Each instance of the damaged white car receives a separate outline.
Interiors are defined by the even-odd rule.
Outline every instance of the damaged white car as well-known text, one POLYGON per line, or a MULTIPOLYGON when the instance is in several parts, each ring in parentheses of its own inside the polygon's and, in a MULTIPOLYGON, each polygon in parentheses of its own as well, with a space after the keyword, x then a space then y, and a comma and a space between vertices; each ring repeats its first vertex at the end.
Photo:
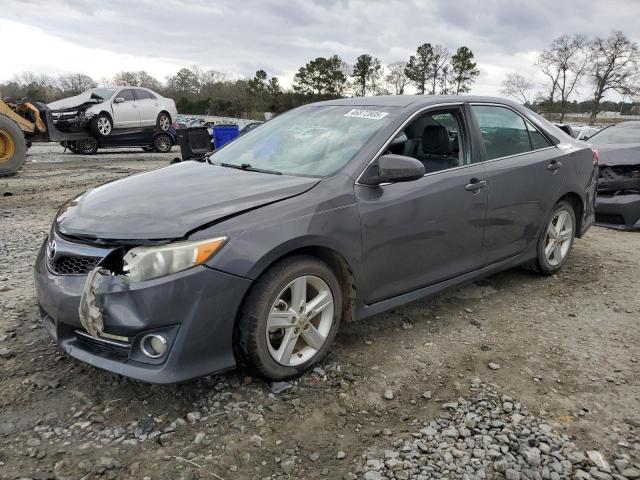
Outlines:
POLYGON ((114 129, 118 129, 155 126, 159 130, 165 132, 169 129, 173 121, 177 116, 177 110, 174 101, 146 88, 126 86, 122 87, 104 87, 90 89, 76 96, 53 102, 47 105, 52 111, 54 123, 60 131, 73 132, 78 132, 90 130, 92 134, 101 137, 109 136, 114 129))

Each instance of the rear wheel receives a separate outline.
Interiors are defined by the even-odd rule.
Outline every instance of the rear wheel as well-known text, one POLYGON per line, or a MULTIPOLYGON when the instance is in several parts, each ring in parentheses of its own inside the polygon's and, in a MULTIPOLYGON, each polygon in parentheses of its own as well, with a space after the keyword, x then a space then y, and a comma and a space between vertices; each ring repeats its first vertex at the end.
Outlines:
POLYGON ((24 164, 26 157, 26 140, 24 134, 17 124, 12 120, 4 115, 0 115, 0 176, 7 176, 15 174, 24 164))
POLYGON ((278 263, 263 274, 253 287, 244 304, 234 332, 234 350, 239 364, 261 376, 274 380, 282 380, 300 375, 320 360, 326 353, 335 338, 341 318, 342 302, 340 285, 335 275, 326 263, 309 256, 295 256, 278 263))
POLYGON ((91 155, 96 153, 99 147, 98 141, 94 138, 88 138, 77 141, 75 153, 83 154, 87 155, 91 155))
POLYGON ((157 126, 158 130, 165 132, 168 131, 171 125, 171 119, 168 113, 164 112, 162 112, 158 115, 157 122, 157 126))
POLYGON ((91 120, 91 130, 94 135, 102 137, 106 137, 110 135, 113 129, 113 122, 110 116, 103 112, 96 116, 91 120))
POLYGON ((153 143, 153 148, 156 152, 165 153, 170 151, 173 145, 173 142, 169 134, 159 134, 154 138, 153 143))
POLYGON ((538 256, 535 266, 537 271, 544 275, 550 275, 554 274, 562 268, 566 262, 572 247, 575 236, 576 224, 576 219, 573 207, 567 201, 561 201, 554 208, 547 222, 546 226, 541 233, 537 247, 538 256))

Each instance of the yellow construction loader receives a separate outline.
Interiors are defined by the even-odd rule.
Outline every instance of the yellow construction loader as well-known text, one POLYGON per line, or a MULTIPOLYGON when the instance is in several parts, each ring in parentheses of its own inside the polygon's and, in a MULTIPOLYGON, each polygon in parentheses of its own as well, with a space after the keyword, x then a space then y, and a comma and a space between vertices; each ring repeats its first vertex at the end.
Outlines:
POLYGON ((87 137, 87 133, 67 133, 59 131, 54 124, 51 112, 46 105, 38 102, 4 100, 0 99, 0 177, 12 175, 18 172, 24 164, 27 150, 33 142, 58 142, 74 140, 87 137))

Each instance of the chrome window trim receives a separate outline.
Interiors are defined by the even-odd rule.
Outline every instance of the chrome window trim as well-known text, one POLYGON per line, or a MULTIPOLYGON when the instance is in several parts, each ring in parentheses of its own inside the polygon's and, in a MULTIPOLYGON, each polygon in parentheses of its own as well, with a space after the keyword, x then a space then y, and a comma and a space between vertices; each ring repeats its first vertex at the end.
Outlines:
MULTIPOLYGON (((392 182, 381 183, 377 185, 360 184, 360 180, 364 173, 381 155, 388 147, 396 136, 416 117, 424 112, 432 109, 436 109, 444 107, 461 107, 466 103, 463 101, 460 102, 443 103, 426 106, 416 111, 401 124, 394 132, 362 170, 355 181, 355 185, 358 185, 368 187, 377 187, 392 184, 392 182)), ((445 170, 447 171, 472 165, 475 163, 445 170)), ((426 173, 425 176, 433 174, 438 172, 432 172, 430 173, 426 173)))

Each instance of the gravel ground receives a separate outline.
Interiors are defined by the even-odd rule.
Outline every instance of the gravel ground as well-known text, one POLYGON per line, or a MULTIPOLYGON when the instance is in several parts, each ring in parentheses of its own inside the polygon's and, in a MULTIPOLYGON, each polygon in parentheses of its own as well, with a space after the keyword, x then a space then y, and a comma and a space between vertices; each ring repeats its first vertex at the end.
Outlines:
POLYGON ((175 386, 150 386, 89 367, 63 355, 39 324, 31 271, 35 254, 60 203, 87 187, 161 166, 178 153, 152 155, 133 148, 85 157, 65 153, 56 145, 35 145, 20 175, 0 180, 0 478, 250 479, 277 478, 377 479, 381 478, 640 479, 640 332, 637 325, 640 314, 640 235, 595 228, 577 242, 567 267, 555 277, 543 278, 516 268, 458 290, 452 290, 362 322, 344 325, 328 358, 319 367, 295 382, 269 385, 240 371, 175 386))

